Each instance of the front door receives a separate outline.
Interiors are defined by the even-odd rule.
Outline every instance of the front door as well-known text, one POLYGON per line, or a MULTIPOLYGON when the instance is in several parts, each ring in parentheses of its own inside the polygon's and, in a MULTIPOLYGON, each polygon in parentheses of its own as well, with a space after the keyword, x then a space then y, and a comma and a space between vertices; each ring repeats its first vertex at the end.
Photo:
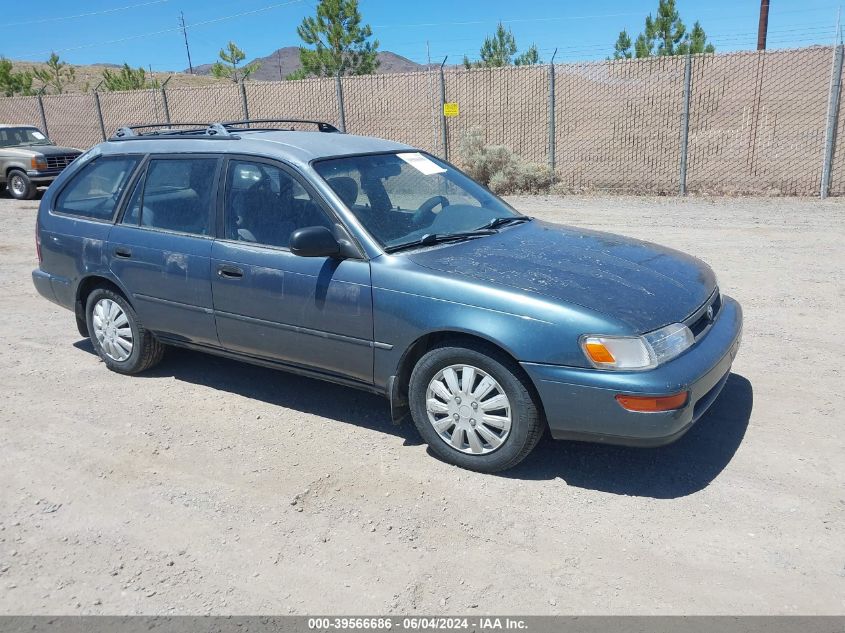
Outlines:
POLYGON ((336 221, 319 201, 316 193, 290 169, 274 162, 257 159, 229 159, 225 171, 221 229, 212 249, 212 283, 213 303, 219 341, 224 348, 241 353, 279 361, 371 383, 373 368, 373 334, 371 289, 369 264, 366 260, 297 257, 288 250, 289 237, 295 229, 318 225, 332 227, 336 221))
POLYGON ((218 174, 222 160, 216 157, 186 156, 178 158, 151 158, 134 189, 121 221, 112 230, 109 237, 109 250, 112 271, 129 291, 140 320, 145 327, 167 338, 202 344, 218 345, 212 307, 210 262, 212 247, 212 231, 218 174))

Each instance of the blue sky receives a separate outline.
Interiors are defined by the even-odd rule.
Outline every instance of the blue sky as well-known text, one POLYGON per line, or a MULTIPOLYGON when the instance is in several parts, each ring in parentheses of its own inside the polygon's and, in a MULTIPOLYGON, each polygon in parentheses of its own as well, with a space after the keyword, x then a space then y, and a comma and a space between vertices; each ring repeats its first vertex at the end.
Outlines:
MULTIPOLYGON (((220 47, 233 38, 252 58, 266 55, 280 47, 300 44, 295 29, 304 16, 314 13, 316 0, 94 0, 75 3, 45 0, 27 5, 26 12, 5 13, 0 55, 14 59, 43 60, 55 49, 65 60, 79 64, 103 62, 150 66, 157 71, 187 68, 184 44, 176 23, 181 9, 185 13, 194 65, 214 61, 220 47)), ((536 42, 545 62, 558 47, 557 61, 601 59, 609 54, 618 32, 624 27, 634 35, 641 30, 645 15, 655 10, 658 0, 593 0, 584 3, 559 0, 398 0, 361 0, 359 8, 381 43, 380 49, 392 51, 424 64, 428 41, 433 61, 448 55, 450 64, 459 62, 465 53, 474 58, 484 37, 502 20, 513 31, 521 50, 536 42)), ((782 48, 832 43, 839 3, 832 0, 770 0, 769 48, 782 48)), ((689 26, 698 18, 720 52, 755 48, 759 0, 677 0, 681 16, 689 26)))

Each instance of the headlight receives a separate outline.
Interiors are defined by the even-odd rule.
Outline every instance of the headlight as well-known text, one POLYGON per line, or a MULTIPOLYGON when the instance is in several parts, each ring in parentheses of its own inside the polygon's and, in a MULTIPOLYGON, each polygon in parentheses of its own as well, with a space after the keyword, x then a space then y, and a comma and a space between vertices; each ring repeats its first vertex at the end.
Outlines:
POLYGON ((31 168, 35 170, 46 170, 48 167, 46 157, 42 156, 38 156, 31 158, 31 168))
POLYGON ((589 335, 581 337, 581 346, 588 360, 597 368, 619 370, 640 370, 651 369, 676 357, 691 346, 694 342, 694 335, 684 324, 674 323, 639 337, 625 337, 589 335))

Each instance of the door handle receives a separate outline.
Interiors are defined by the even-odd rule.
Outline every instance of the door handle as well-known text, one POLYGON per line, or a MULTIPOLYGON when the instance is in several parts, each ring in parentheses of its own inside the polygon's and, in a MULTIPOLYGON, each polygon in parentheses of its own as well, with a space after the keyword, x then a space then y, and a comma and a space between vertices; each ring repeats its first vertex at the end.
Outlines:
POLYGON ((241 268, 236 267, 232 266, 222 265, 224 266, 219 266, 217 272, 220 277, 227 279, 239 279, 243 278, 244 272, 241 268))
POLYGON ((114 248, 114 255, 117 257, 126 259, 131 258, 131 250, 122 247, 114 248))

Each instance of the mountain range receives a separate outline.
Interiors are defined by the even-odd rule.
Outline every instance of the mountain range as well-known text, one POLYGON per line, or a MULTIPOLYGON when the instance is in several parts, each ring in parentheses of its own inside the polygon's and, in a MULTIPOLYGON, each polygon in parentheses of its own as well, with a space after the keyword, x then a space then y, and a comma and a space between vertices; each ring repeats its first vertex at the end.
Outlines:
MULTIPOLYGON (((250 77, 254 80, 267 81, 281 81, 301 67, 298 47, 288 46, 279 49, 267 56, 258 58, 244 64, 258 62, 261 67, 250 77)), ((425 69, 425 65, 419 64, 399 55, 389 51, 382 51, 377 53, 377 57, 380 63, 376 73, 398 73, 419 71, 425 69)), ((194 74, 201 75, 211 75, 212 64, 202 64, 193 68, 194 74)), ((189 69, 182 71, 188 73, 189 69)))

